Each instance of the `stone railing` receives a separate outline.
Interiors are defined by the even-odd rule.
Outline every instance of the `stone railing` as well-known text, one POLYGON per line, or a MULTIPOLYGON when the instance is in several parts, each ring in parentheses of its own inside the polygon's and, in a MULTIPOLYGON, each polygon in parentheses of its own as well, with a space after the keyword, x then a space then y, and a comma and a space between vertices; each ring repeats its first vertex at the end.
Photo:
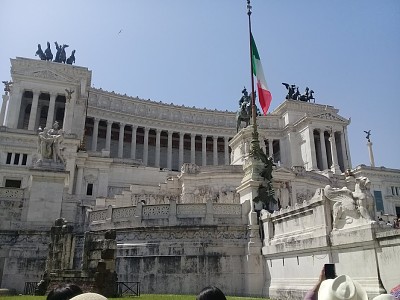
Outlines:
POLYGON ((0 190, 0 199, 22 199, 24 196, 24 190, 22 189, 11 188, 7 188, 1 187, 0 190))
POLYGON ((130 228, 148 226, 157 226, 198 225, 214 225, 218 224, 235 225, 242 225, 247 224, 247 217, 242 210, 242 204, 236 204, 207 203, 197 204, 177 204, 173 200, 169 204, 151 205, 144 205, 140 203, 136 206, 120 207, 114 207, 110 206, 106 209, 94 210, 88 212, 88 219, 89 225, 92 230, 100 230, 118 228, 130 228))

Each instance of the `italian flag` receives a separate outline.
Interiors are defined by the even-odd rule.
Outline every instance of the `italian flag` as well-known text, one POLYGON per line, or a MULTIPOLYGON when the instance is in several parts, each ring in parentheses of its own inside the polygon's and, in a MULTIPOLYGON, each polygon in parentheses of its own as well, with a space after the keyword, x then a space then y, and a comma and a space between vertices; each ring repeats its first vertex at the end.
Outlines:
POLYGON ((256 75, 257 80, 258 96, 261 107, 263 111, 264 115, 266 115, 269 108, 272 100, 272 96, 268 88, 265 78, 258 51, 253 37, 251 33, 251 47, 252 57, 253 73, 255 77, 256 75))

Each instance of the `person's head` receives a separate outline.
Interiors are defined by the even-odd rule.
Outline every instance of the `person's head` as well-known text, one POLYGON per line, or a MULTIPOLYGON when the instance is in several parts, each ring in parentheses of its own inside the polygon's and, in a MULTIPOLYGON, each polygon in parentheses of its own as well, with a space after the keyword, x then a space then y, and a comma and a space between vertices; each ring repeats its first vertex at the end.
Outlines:
POLYGON ((64 285, 60 285, 56 287, 51 291, 49 293, 47 296, 47 300, 68 300, 78 295, 83 293, 83 292, 80 287, 74 284, 66 284, 64 285))
POLYGON ((206 287, 200 292, 196 298, 198 300, 226 300, 226 298, 223 292, 218 288, 214 286, 210 286, 206 287))

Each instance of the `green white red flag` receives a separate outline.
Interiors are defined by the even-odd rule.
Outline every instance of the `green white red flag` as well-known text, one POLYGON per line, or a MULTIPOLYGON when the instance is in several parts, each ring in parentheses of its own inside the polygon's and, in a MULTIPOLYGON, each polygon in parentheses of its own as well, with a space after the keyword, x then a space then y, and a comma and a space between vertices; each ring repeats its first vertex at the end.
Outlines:
POLYGON ((266 115, 269 108, 272 100, 272 96, 268 88, 265 78, 258 51, 252 34, 251 32, 251 47, 252 57, 253 73, 255 77, 256 75, 257 80, 258 96, 261 108, 262 108, 264 115, 266 115))

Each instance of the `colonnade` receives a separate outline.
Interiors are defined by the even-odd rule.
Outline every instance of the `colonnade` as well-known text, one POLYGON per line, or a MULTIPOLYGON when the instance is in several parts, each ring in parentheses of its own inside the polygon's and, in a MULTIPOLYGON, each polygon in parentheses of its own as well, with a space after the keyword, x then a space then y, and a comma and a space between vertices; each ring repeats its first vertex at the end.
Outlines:
POLYGON ((42 91, 33 89, 24 91, 20 94, 19 109, 17 110, 19 114, 15 119, 14 124, 10 124, 10 127, 14 127, 31 130, 37 130, 39 126, 51 128, 56 118, 58 109, 62 109, 63 115, 57 119, 61 126, 64 121, 65 111, 65 95, 54 92, 42 92, 42 91), (46 109, 46 120, 41 122, 41 117, 43 109, 46 109), (26 110, 30 104, 30 111, 26 110), (57 99, 60 95, 63 99, 57 99), (28 113, 30 117, 26 117, 28 113), (32 100, 29 99, 32 95, 32 100))
POLYGON ((161 138, 162 134, 167 136, 166 153, 166 168, 172 169, 173 165, 173 149, 178 149, 178 162, 179 168, 184 162, 196 163, 203 166, 207 165, 207 157, 212 153, 212 163, 208 163, 210 165, 229 165, 229 136, 210 135, 191 132, 169 130, 151 127, 141 126, 108 120, 102 120, 99 118, 93 118, 93 127, 91 141, 91 151, 100 151, 99 146, 99 126, 100 122, 104 121, 106 125, 105 136, 105 145, 104 150, 111 151, 111 147, 112 133, 116 126, 113 124, 118 124, 118 133, 117 156, 119 158, 142 159, 143 165, 149 165, 149 156, 150 150, 149 135, 150 131, 155 131, 155 144, 154 157, 154 167, 161 167, 161 138), (127 146, 126 140, 130 140, 130 152, 128 158, 126 152, 123 148, 127 146), (201 162, 199 156, 199 149, 196 149, 196 141, 198 143, 201 138, 201 162), (138 158, 138 143, 143 148, 142 156, 138 158), (143 136, 143 142, 138 142, 138 130, 140 127, 140 135, 143 136), (212 150, 207 149, 207 141, 209 145, 212 138, 212 150), (126 135, 126 126, 131 133, 130 137, 126 135), (179 142, 173 146, 173 140, 176 140, 179 135, 179 142), (185 160, 185 150, 190 151, 187 155, 187 159, 185 160))
POLYGON ((333 129, 328 130, 315 128, 317 129, 313 129, 313 134, 310 135, 311 139, 312 161, 311 160, 312 169, 318 169, 322 170, 329 169, 333 171, 342 172, 351 167, 351 162, 348 153, 348 149, 347 128, 343 128, 343 130, 337 131, 333 129))

